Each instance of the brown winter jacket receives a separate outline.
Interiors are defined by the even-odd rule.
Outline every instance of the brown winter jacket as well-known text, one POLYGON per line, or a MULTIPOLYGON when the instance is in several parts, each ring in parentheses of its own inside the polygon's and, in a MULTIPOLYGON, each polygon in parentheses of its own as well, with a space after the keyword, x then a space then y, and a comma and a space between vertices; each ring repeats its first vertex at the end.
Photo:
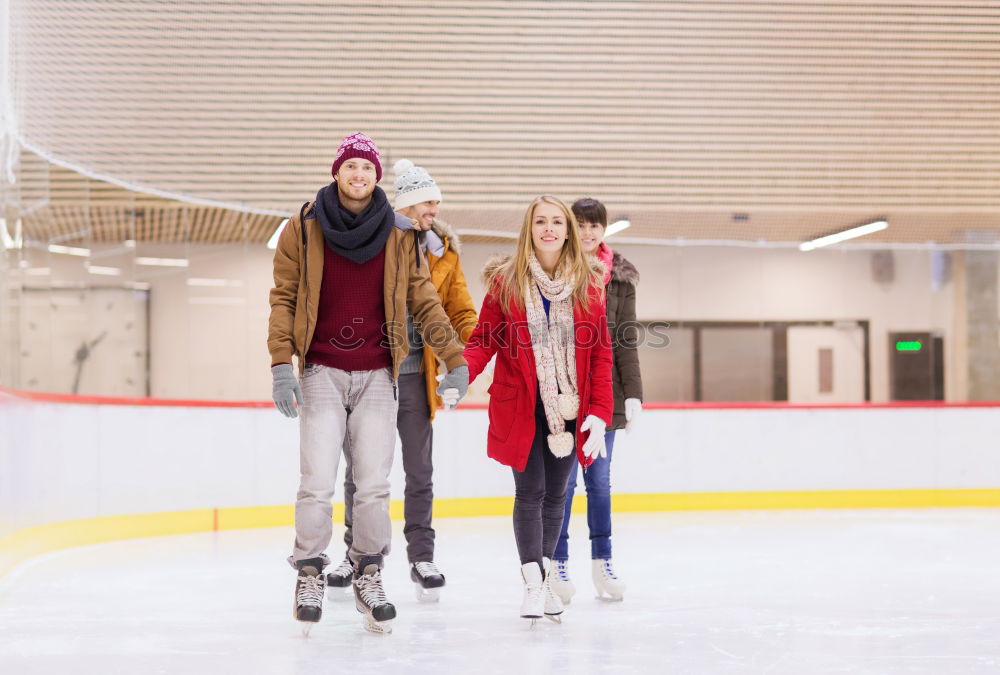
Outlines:
POLYGON ((607 318, 613 346, 613 362, 612 373, 614 400, 614 412, 612 424, 608 429, 622 429, 625 425, 624 401, 628 398, 636 398, 642 400, 642 384, 637 349, 638 328, 636 323, 635 292, 639 277, 637 269, 619 253, 614 252, 612 263, 611 277, 606 286, 607 318))
MULTIPOLYGON (((463 345, 467 342, 477 322, 477 311, 468 290, 464 274, 460 262, 461 242, 451 226, 441 220, 435 219, 432 226, 434 231, 444 243, 445 249, 440 257, 428 252, 427 257, 431 281, 438 293, 444 310, 463 345)), ((443 404, 436 392, 437 388, 438 360, 433 350, 425 343, 423 350, 423 359, 421 369, 425 376, 431 421, 443 404)))
MULTIPOLYGON (((298 356, 300 374, 305 365, 303 357, 311 344, 316 324, 326 245, 319 222, 311 212, 311 204, 304 209, 307 249, 303 258, 302 228, 298 214, 290 218, 278 241, 273 264, 274 287, 270 292, 271 313, 269 319, 268 346, 272 364, 291 363, 293 354, 298 356)), ((386 329, 392 360, 392 378, 398 379, 399 367, 409 351, 406 323, 407 311, 421 324, 425 344, 433 344, 449 370, 468 365, 462 355, 463 345, 453 331, 429 276, 428 265, 417 258, 415 240, 411 232, 393 227, 385 246, 384 293, 386 329), (438 326, 448 327, 443 335, 438 326)))

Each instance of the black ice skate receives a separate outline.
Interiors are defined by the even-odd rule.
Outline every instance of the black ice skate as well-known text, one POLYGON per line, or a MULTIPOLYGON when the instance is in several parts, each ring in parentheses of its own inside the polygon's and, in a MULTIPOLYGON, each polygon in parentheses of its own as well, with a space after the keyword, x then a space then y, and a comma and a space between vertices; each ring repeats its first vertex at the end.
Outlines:
POLYGON ((421 602, 438 602, 440 594, 440 590, 445 584, 445 577, 432 561, 412 563, 410 570, 411 579, 415 584, 417 600, 421 602))
POLYGON ((338 601, 346 599, 350 597, 351 590, 354 573, 353 566, 349 559, 345 557, 336 568, 326 573, 326 578, 327 596, 330 601, 338 601))
POLYGON ((321 620, 322 612, 322 606, 325 583, 325 578, 318 568, 313 566, 304 566, 299 572, 296 582, 293 606, 293 615, 302 625, 303 636, 308 636, 313 625, 321 620))
POLYGON ((382 584, 381 573, 377 565, 373 563, 367 565, 361 573, 356 573, 353 580, 353 585, 357 610, 363 614, 364 627, 369 631, 382 634, 391 633, 391 626, 389 622, 396 617, 395 607, 387 601, 382 584))

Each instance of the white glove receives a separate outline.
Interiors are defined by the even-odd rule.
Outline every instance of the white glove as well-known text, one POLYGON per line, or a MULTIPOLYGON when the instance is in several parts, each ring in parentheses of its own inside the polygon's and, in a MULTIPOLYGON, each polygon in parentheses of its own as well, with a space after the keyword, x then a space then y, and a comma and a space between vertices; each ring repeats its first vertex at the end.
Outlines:
POLYGON ((605 442, 606 425, 604 421, 593 415, 588 415, 580 428, 581 431, 585 431, 590 430, 590 434, 583 446, 582 451, 585 456, 591 459, 595 459, 599 455, 602 457, 607 457, 607 452, 605 442))
POLYGON ((626 424, 625 429, 626 433, 631 433, 634 423, 640 416, 642 412, 642 403, 640 399, 634 398, 629 398, 624 401, 626 424))
MULTIPOLYGON (((446 388, 437 392, 441 396, 445 411, 456 407, 461 397, 458 388, 446 388)), ((439 375, 435 377, 439 383, 445 378, 445 375, 439 375)))

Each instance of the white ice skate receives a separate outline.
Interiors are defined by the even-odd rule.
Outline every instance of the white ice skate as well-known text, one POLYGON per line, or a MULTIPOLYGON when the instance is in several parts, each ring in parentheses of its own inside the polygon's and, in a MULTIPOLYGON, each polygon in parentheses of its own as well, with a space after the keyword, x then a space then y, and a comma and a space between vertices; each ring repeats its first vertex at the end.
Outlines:
POLYGON ((354 573, 353 566, 349 559, 345 557, 334 570, 326 572, 327 598, 332 601, 343 601, 348 599, 353 595, 351 590, 354 573))
POLYGON ((561 623, 561 616, 564 610, 563 604, 561 600, 554 592, 551 586, 550 581, 552 574, 552 561, 548 558, 543 558, 544 577, 543 588, 545 596, 544 605, 544 614, 546 618, 556 623, 561 623))
POLYGON ((549 583, 553 592, 557 595, 564 605, 570 604, 572 598, 576 591, 574 583, 571 580, 568 573, 568 561, 554 560, 552 569, 548 578, 549 583))
POLYGON ((440 590, 445 584, 445 578, 433 561, 425 562, 421 561, 411 564, 410 575, 411 579, 415 584, 416 597, 419 602, 438 602, 440 595, 440 590))
POLYGON ((543 584, 542 571, 537 563, 532 562, 521 565, 521 572, 524 583, 524 593, 520 613, 521 617, 530 620, 532 629, 535 625, 536 621, 544 616, 545 600, 545 592, 543 584))
POLYGON ((626 587, 624 583, 618 578, 614 571, 612 564, 612 559, 596 559, 592 560, 592 576, 598 599, 616 601, 621 601, 626 587))
POLYGON ((393 605, 387 601, 382 584, 381 574, 377 564, 368 564, 362 574, 355 575, 353 585, 357 610, 362 613, 364 627, 371 632, 382 634, 392 633, 391 621, 396 615, 396 611, 393 605))
POLYGON ((293 602, 293 616, 300 622, 303 636, 308 636, 313 626, 320 621, 322 614, 322 605, 324 593, 325 578, 315 566, 305 566, 299 572, 297 577, 293 602))

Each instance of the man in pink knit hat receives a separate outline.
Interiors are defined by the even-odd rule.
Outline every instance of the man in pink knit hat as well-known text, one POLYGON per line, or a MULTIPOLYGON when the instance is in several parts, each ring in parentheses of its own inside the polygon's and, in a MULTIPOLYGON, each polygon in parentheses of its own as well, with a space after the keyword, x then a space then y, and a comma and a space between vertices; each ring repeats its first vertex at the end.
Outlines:
POLYGON ((348 556, 354 567, 353 586, 356 604, 369 630, 386 634, 397 611, 384 594, 380 571, 390 547, 389 476, 395 443, 399 368, 409 351, 406 321, 408 311, 422 328, 422 337, 449 369, 439 390, 457 403, 468 387, 468 370, 459 341, 429 277, 426 264, 419 264, 414 238, 396 224, 396 216, 378 183, 383 172, 376 143, 360 132, 343 139, 332 165, 333 182, 319 190, 314 201, 306 202, 281 233, 274 257, 274 287, 271 291, 268 345, 272 360, 273 396, 276 407, 288 417, 300 417, 300 483, 295 509, 296 536, 289 562, 297 571, 293 613, 306 630, 321 618, 325 582, 324 567, 330 562, 325 552, 332 536, 331 503, 341 451, 349 452, 354 479, 353 540, 348 556), (292 356, 298 357, 298 378, 292 365, 292 356))

